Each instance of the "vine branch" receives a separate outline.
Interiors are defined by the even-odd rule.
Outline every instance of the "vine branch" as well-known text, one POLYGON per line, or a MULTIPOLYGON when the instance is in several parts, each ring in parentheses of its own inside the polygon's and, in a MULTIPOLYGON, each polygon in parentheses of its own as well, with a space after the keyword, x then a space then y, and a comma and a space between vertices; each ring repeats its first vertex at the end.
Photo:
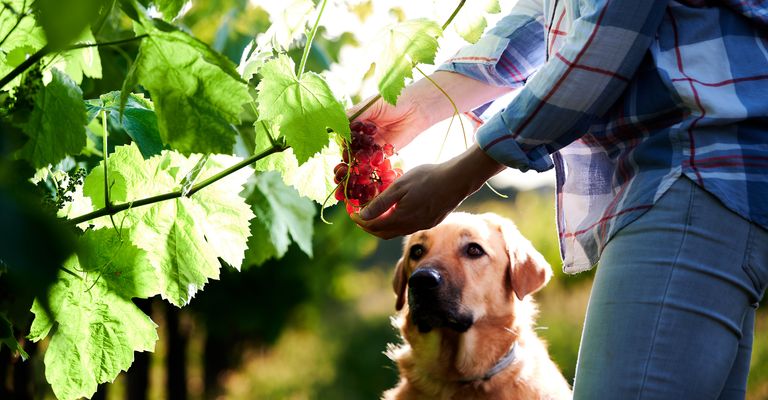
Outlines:
POLYGON ((3 11, 7 9, 14 13, 18 15, 17 21, 14 25, 6 34, 0 42, 1 47, 11 35, 18 27, 24 18, 30 15, 26 10, 26 0, 22 5, 22 11, 18 12, 12 8, 8 3, 4 3, 3 11))
MULTIPOLYGON (((184 196, 183 188, 175 191, 128 202, 110 205, 68 220, 71 224, 76 225, 97 218, 105 216, 112 216, 127 209, 139 207, 177 198, 184 196)), ((186 194, 188 198, 197 192, 225 177, 247 166, 272 154, 281 152, 287 150, 289 146, 281 144, 277 144, 236 164, 192 186, 186 194)))
MULTIPOLYGON (((10 82, 44 57, 55 51, 50 45, 46 45, 39 50, 31 55, 15 68, 3 77, 0 81, 0 91, 10 82)), ((84 43, 68 46, 60 51, 68 51, 91 47, 102 47, 122 44, 143 39, 149 35, 143 34, 133 37, 109 42, 89 43, 84 43)))

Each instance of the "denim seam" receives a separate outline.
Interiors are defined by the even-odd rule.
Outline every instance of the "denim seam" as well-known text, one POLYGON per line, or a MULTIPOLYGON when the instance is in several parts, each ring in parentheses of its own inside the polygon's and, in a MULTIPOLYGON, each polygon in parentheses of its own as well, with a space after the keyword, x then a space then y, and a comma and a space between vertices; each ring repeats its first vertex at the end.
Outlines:
MULTIPOLYGON (((752 254, 756 240, 756 229, 754 224, 750 224, 746 250, 744 259, 742 263, 742 268, 752 282, 756 293, 759 295, 764 284, 760 279, 757 273, 752 266, 752 254)), ((756 304, 760 299, 755 299, 756 304)))
POLYGON ((668 294, 670 285, 678 264, 683 245, 687 239, 693 211, 695 195, 697 188, 693 182, 689 183, 690 190, 688 208, 685 221, 685 229, 683 233, 682 238, 673 262, 671 266, 672 270, 670 273, 666 283, 663 299, 654 328, 652 342, 648 354, 645 368, 643 373, 642 380, 638 394, 638 400, 642 398, 647 381, 648 373, 651 362, 652 355, 655 349, 656 341, 661 319, 666 307, 668 294))

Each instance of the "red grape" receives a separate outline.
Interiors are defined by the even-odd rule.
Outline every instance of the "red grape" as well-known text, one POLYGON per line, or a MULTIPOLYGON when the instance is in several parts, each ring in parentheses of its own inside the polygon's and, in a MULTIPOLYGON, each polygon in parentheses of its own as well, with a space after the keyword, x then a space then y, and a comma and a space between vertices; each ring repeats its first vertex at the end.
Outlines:
POLYGON ((335 194, 335 198, 346 203, 346 211, 351 214, 358 211, 385 189, 396 179, 402 175, 402 170, 392 168, 389 158, 395 153, 393 144, 386 143, 382 146, 376 143, 378 128, 374 123, 355 121, 350 124, 351 134, 351 141, 342 145, 342 161, 334 169, 334 181, 338 184, 335 194))

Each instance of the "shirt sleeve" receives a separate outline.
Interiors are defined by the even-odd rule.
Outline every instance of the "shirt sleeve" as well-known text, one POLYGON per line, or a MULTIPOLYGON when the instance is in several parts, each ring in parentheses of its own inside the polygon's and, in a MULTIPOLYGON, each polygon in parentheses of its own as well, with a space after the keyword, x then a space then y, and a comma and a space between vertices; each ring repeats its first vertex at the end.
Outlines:
POLYGON ((476 43, 462 48, 451 58, 445 61, 437 70, 456 72, 492 85, 517 88, 522 86, 526 81, 545 60, 545 42, 541 0, 519 0, 508 15, 503 18, 476 43))
POLYGON ((488 120, 477 132, 477 142, 485 152, 500 163, 525 171, 531 169, 543 172, 553 166, 550 154, 565 146, 583 135, 596 118, 603 115, 619 98, 637 69, 654 38, 669 0, 640 1, 632 0, 595 0, 579 2, 580 6, 564 44, 528 81, 506 108, 488 120))

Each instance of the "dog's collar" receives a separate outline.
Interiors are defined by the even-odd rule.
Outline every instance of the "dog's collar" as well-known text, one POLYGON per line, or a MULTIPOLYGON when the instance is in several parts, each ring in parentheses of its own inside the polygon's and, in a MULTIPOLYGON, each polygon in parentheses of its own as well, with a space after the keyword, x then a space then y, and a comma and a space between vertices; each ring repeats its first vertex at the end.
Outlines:
POLYGON ((506 354, 492 367, 483 375, 462 379, 459 381, 462 383, 468 383, 478 381, 486 381, 490 379, 494 376, 502 371, 514 362, 517 357, 517 342, 515 342, 506 354))

